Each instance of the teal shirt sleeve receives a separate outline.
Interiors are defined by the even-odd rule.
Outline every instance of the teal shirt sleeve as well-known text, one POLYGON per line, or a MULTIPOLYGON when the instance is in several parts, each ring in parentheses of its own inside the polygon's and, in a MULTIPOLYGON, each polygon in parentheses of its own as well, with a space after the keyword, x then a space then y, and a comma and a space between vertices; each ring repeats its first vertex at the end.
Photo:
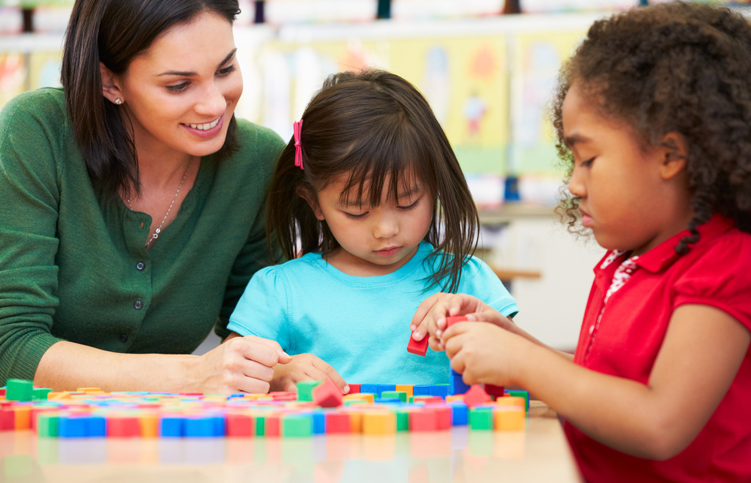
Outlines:
POLYGON ((287 292, 287 288, 278 266, 266 268, 257 272, 247 286, 230 318, 228 329, 242 336, 252 335, 277 341, 285 351, 291 349, 290 331, 288 330, 289 320, 288 316, 289 310, 287 292))
MULTIPOLYGON (((0 386, 9 377, 33 379, 39 361, 46 350, 60 339, 50 335, 57 304, 58 269, 55 260, 58 248, 57 229, 59 197, 57 160, 62 157, 62 148, 54 141, 59 137, 46 131, 55 127, 40 116, 54 116, 49 112, 36 113, 25 109, 25 96, 21 95, 10 101, 0 112, 0 352, 0 386)), ((64 116, 60 115, 59 123, 65 124, 64 116)))
POLYGON ((467 263, 463 270, 458 293, 463 293, 475 296, 491 307, 497 310, 504 316, 513 318, 519 311, 515 300, 511 295, 491 268, 481 260, 473 256, 467 263))

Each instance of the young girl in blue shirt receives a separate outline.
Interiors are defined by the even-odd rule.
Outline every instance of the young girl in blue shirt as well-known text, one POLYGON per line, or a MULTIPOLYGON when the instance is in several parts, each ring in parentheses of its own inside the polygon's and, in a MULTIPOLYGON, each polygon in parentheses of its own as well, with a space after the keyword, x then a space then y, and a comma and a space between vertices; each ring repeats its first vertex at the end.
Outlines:
POLYGON ((422 301, 442 291, 471 293, 506 316, 512 316, 518 311, 515 302, 490 268, 472 255, 477 242, 478 214, 459 165, 442 129, 423 96, 410 83, 396 75, 381 71, 366 71, 358 74, 347 72, 331 76, 307 106, 293 136, 279 158, 268 198, 268 231, 291 261, 261 270, 251 280, 230 319, 229 328, 237 336, 253 335, 277 341, 292 358, 291 363, 275 366, 271 390, 293 390, 297 381, 331 378, 346 394, 348 382, 382 384, 428 384, 449 383, 449 362, 444 352, 429 352, 425 358, 407 352, 411 320, 422 301))

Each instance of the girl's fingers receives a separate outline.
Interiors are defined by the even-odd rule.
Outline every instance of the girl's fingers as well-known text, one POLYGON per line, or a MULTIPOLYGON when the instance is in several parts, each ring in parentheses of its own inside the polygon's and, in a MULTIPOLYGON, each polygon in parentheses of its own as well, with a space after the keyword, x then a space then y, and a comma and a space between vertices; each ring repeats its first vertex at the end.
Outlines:
POLYGON ((319 380, 327 378, 331 379, 344 394, 349 393, 349 387, 346 382, 338 373, 333 367, 321 359, 316 357, 313 361, 313 366, 317 369, 322 372, 325 377, 319 380))
POLYGON ((413 332, 420 326, 423 320, 430 311, 435 304, 440 298, 440 293, 431 296, 421 302, 416 312, 411 321, 410 330, 413 332))
POLYGON ((281 348, 280 344, 276 341, 255 336, 249 335, 244 337, 256 344, 262 345, 267 347, 271 349, 277 353, 277 360, 275 363, 280 363, 285 364, 291 361, 291 357, 281 348))

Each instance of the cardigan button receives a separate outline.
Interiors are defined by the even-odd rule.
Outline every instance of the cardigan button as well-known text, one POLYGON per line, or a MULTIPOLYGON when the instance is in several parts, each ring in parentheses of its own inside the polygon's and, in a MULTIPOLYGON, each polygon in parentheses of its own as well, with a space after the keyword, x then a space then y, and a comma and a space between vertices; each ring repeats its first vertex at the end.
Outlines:
POLYGON ((140 310, 143 306, 142 302, 140 300, 136 300, 134 304, 134 308, 138 310, 140 310))
POLYGON ((129 339, 129 338, 126 334, 122 334, 119 336, 119 340, 123 343, 127 343, 129 339))
POLYGON ((141 261, 139 261, 136 265, 137 270, 142 271, 145 267, 145 263, 141 261))

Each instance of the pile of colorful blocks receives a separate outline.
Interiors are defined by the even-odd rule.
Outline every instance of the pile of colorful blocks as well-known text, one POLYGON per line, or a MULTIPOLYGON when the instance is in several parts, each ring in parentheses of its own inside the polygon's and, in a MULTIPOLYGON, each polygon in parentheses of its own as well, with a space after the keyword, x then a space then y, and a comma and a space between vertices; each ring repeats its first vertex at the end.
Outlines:
POLYGON ((40 437, 64 438, 85 437, 308 437, 319 434, 344 433, 359 433, 373 435, 393 434, 400 431, 424 432, 449 430, 453 426, 468 426, 472 430, 524 431, 529 398, 527 391, 509 391, 494 400, 481 386, 473 386, 463 395, 448 395, 448 385, 350 385, 350 394, 343 396, 333 382, 299 382, 297 393, 275 392, 264 394, 207 395, 194 393, 104 392, 96 388, 81 388, 73 392, 52 392, 48 389, 34 388, 31 381, 11 379, 0 391, 0 430, 32 430, 40 437))

